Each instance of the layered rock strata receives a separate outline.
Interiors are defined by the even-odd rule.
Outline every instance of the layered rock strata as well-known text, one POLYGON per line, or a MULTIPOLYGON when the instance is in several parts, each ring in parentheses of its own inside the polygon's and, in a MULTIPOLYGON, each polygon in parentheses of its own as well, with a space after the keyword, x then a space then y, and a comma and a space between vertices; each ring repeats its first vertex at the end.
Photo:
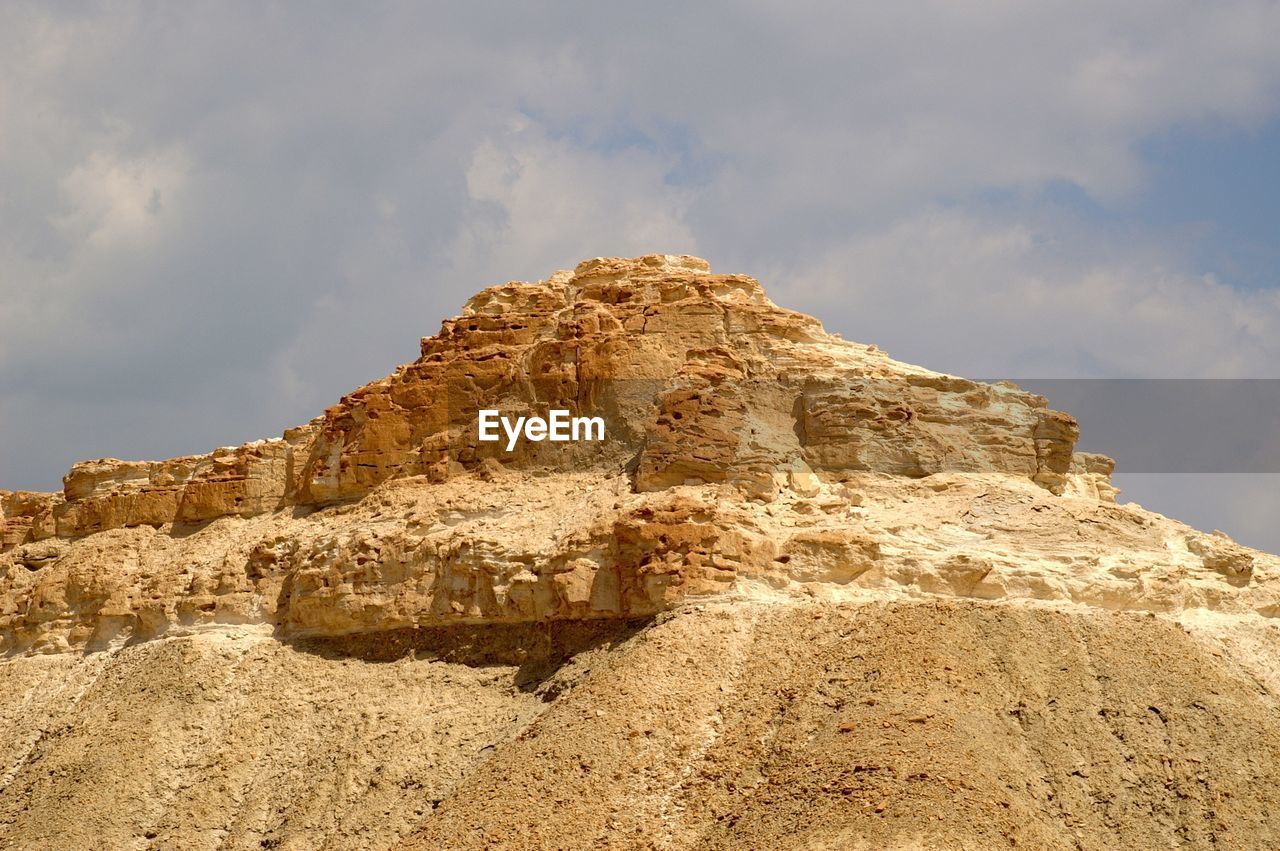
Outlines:
POLYGON ((224 624, 265 624, 288 638, 451 624, 632 617, 668 609, 690 596, 761 589, 771 593, 944 595, 1062 599, 1109 607, 1166 610, 1193 607, 1272 614, 1280 609, 1274 582, 1276 559, 1115 501, 1110 459, 1073 452, 1080 430, 1073 418, 1009 383, 983 384, 897 362, 875 348, 826 334, 817 320, 775 306, 752 277, 715 274, 697 257, 654 256, 589 260, 538 283, 513 282, 482 291, 421 346, 421 358, 348 395, 316 419, 275 439, 162 462, 89 461, 72 467, 61 495, 0 492, 0 654, 104 648, 224 624), (520 417, 560 409, 605 420, 607 440, 581 443, 520 442, 513 450, 477 439, 482 408, 520 417))

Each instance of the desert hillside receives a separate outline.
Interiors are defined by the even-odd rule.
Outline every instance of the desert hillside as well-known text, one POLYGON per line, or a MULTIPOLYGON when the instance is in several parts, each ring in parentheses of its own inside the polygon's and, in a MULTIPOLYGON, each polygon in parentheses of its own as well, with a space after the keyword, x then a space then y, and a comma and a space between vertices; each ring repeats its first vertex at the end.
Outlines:
POLYGON ((314 420, 277 438, 166 461, 91 460, 73 466, 59 494, 0 491, 0 848, 1263 848, 1280 844, 1270 812, 1280 811, 1280 560, 1115 499, 1111 459, 1075 451, 1077 421, 1011 384, 984 384, 894 361, 878 348, 828 335, 817 320, 773 305, 754 278, 714 273, 697 257, 591 259, 538 283, 513 282, 483 290, 421 347, 421 358, 349 394, 314 420), (601 422, 602 440, 483 439, 482 411, 526 419, 557 410, 601 422))

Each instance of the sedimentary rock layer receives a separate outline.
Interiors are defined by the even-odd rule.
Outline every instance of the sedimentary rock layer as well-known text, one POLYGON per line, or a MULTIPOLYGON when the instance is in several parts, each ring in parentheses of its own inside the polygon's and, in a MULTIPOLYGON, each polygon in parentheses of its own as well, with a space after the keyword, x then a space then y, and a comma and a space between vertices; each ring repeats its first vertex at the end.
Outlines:
POLYGON ((72 467, 59 494, 0 491, 0 848, 824 848, 1275 847, 1279 799, 1280 559, 1117 500, 1110 458, 1075 451, 1078 423, 1013 385, 979 383, 894 361, 874 347, 829 336, 816 320, 775 306, 751 277, 714 274, 696 257, 594 259, 537 283, 513 282, 482 291, 405 365, 279 438, 166 461, 89 460, 72 467), (487 408, 515 418, 561 410, 606 421, 603 442, 481 442, 476 419, 487 408))
POLYGON ((895 363, 874 349, 827 336, 815 319, 773 306, 756 280, 740 275, 715 275, 697 258, 656 256, 634 260, 596 259, 535 284, 512 283, 482 291, 434 337, 423 339, 420 359, 350 394, 316 420, 279 438, 163 462, 85 461, 67 473, 62 498, 6 497, 6 539, 10 545, 52 537, 74 538, 117 527, 196 523, 224 516, 253 516, 292 506, 321 506, 362 497, 380 483, 396 476, 424 476, 435 482, 473 470, 486 458, 516 469, 566 470, 615 465, 640 452, 636 489, 653 490, 687 481, 768 480, 777 469, 804 462, 819 470, 868 470, 916 477, 947 470, 1000 471, 1029 476, 1055 491, 1064 486, 1078 429, 1070 416, 1045 409, 1045 400, 1009 386, 980 384, 895 363), (477 441, 477 412, 490 407, 528 415, 556 408, 605 417, 610 438, 604 445, 559 446, 524 442, 515 453, 477 441))
POLYGON ((775 306, 749 276, 714 274, 696 257, 593 259, 538 283, 515 282, 484 290, 423 344, 420 359, 346 396, 314 421, 277 438, 161 462, 89 461, 73 466, 61 494, 3 493, 0 504, 0 654, 99 649, 218 624, 263 624, 288 637, 449 624, 646 616, 696 596, 757 584, 784 591, 851 594, 887 589, 900 593, 1076 600, 1114 608, 1174 609, 1189 606, 1270 613, 1280 605, 1271 581, 1276 560, 1129 506, 1114 505, 1110 458, 1075 453, 1076 421, 1010 384, 983 384, 893 361, 878 349, 826 334, 814 319, 775 306), (558 409, 605 420, 607 440, 572 443, 520 441, 513 450, 478 440, 477 419, 483 408, 523 417, 558 409))
POLYGON ((231 628, 101 652, 12 658, 0 666, 0 848, 333 849, 852 848, 1004 849, 1269 848, 1280 842, 1273 814, 1280 806, 1278 631, 1262 619, 1202 615, 1185 620, 1088 608, 936 598, 909 603, 720 597, 666 613, 650 624, 485 626, 379 633, 288 645, 249 628, 231 628))

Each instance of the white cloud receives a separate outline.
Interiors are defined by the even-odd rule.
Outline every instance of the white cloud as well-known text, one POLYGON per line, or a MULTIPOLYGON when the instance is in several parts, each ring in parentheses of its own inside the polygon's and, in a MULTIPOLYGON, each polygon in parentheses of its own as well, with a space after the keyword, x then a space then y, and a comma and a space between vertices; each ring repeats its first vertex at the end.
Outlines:
POLYGON ((476 147, 466 171, 468 200, 453 251, 454 274, 469 275, 478 283, 543 275, 596 255, 631 255, 656 252, 693 253, 698 246, 685 217, 693 193, 668 184, 663 177, 674 163, 633 147, 605 153, 587 148, 566 139, 551 139, 542 127, 522 116, 511 120, 505 133, 485 139, 476 147))
POLYGON ((139 247, 163 237, 161 227, 165 206, 173 203, 185 183, 189 167, 186 155, 177 148, 142 157, 122 158, 107 151, 95 151, 68 172, 60 184, 63 196, 70 207, 70 211, 53 217, 52 221, 69 242, 95 249, 108 249, 121 246, 139 247))
POLYGON ((1208 276, 1189 274, 1161 245, 1060 222, 1038 226, 989 218, 959 210, 934 208, 871 232, 857 234, 790 269, 776 268, 775 299, 825 317, 829 326, 935 368, 975 376, 1071 377, 1223 377, 1280 378, 1280 290, 1239 291, 1208 276))
POLYGON ((736 227, 766 228, 770 216, 817 204, 876 218, 918 202, 993 186, 1026 187, 1057 178, 1073 181, 1099 197, 1114 197, 1139 185, 1144 175, 1134 147, 1147 136, 1178 125, 1213 122, 1244 126, 1275 114, 1280 93, 1280 6, 1266 2, 1099 2, 963 3, 939 1, 907 4, 754 4, 752 12, 720 22, 690 6, 655 25, 585 40, 580 48, 583 74, 597 82, 591 103, 605 105, 603 116, 660 114, 696 128, 706 147, 724 156, 733 174, 710 190, 736 227), (652 45, 664 41, 660 59, 652 45))

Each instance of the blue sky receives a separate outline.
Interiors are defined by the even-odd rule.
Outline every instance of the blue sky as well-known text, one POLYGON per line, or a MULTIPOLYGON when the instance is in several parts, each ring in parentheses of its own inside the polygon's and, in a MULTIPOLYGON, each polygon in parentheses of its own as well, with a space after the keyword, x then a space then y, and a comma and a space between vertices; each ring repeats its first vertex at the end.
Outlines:
MULTIPOLYGON (((312 3, 4 3, 0 16, 0 487, 52 489, 71 462, 86 457, 168 457, 273 434, 312 417, 343 393, 414 357, 418 342, 482 286, 512 278, 537 279, 591 255, 687 252, 761 279, 776 302, 818 315, 829 328, 935 369, 968 375, 1040 378, 1280 378, 1280 6, 1270 0, 980 3, 923 0, 919 4, 773 3, 528 4, 312 3)), ((1239 476, 1185 483, 1134 481, 1131 498, 1279 550, 1273 480, 1239 476)))
POLYGON ((1192 130, 1177 128, 1143 141, 1140 148, 1150 174, 1148 187, 1129 205, 1123 205, 1115 214, 1167 228, 1184 229, 1194 243, 1193 260, 1204 272, 1216 274, 1240 288, 1280 287, 1280 122, 1273 121, 1257 128, 1192 130))

